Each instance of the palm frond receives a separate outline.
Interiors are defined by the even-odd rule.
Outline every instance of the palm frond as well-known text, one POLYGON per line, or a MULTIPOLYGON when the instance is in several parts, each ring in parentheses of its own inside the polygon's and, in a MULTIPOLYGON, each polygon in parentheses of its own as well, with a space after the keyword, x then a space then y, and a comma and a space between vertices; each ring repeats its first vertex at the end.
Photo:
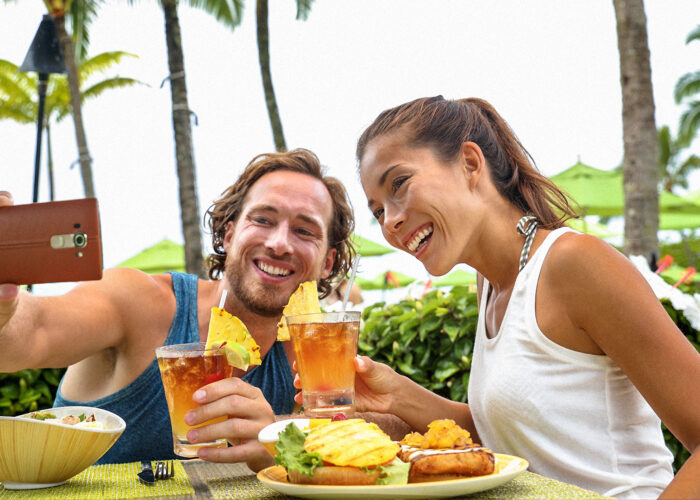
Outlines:
POLYGON ((687 147, 693 140, 695 138, 700 127, 700 101, 695 101, 688 103, 688 109, 682 113, 679 122, 678 141, 680 145, 687 147))
POLYGON ((125 57, 139 58, 134 54, 121 51, 111 51, 102 53, 88 59, 81 63, 79 67, 80 80, 82 82, 86 81, 89 77, 96 73, 102 73, 121 61, 125 57))
POLYGON ((61 115, 70 113, 70 95, 66 84, 55 88, 54 92, 47 93, 45 106, 46 108, 47 116, 61 115))
POLYGON ((23 106, 17 106, 0 99, 0 120, 8 119, 24 124, 35 123, 36 109, 28 109, 23 106))
POLYGON ((244 4, 242 0, 186 0, 191 7, 202 10, 207 13, 212 15, 216 20, 232 30, 236 28, 241 23, 243 14, 244 4))
POLYGON ((19 66, 16 65, 8 60, 0 59, 0 72, 19 72, 19 66))
POLYGON ((669 162, 672 156, 672 142, 670 130, 668 126, 664 125, 657 131, 659 150, 659 165, 661 174, 664 175, 667 170, 669 162))
POLYGON ((697 72, 684 74, 677 82, 674 89, 674 97, 677 104, 681 102, 683 98, 700 93, 700 71, 695 71, 697 72))
POLYGON ((87 58, 90 40, 89 32, 89 28, 97 16, 98 8, 105 2, 101 0, 83 0, 79 2, 72 2, 69 13, 69 18, 71 25, 72 40, 74 45, 76 60, 80 61, 87 58))
POLYGON ((693 29, 688 35, 686 39, 686 45, 694 40, 700 40, 700 25, 699 25, 693 29))
POLYGON ((307 21, 308 17, 311 7, 313 0, 296 0, 297 8, 296 20, 302 20, 307 21))
POLYGON ((12 88, 23 89, 25 93, 34 94, 36 93, 37 83, 36 78, 34 73, 21 72, 15 64, 9 61, 0 59, 0 75, 3 75, 7 81, 14 82, 12 88))
POLYGON ((102 81, 92 86, 81 93, 84 100, 96 98, 105 91, 110 89, 123 88, 138 85, 150 86, 148 84, 132 78, 120 77, 114 77, 102 81))
POLYGON ((32 88, 30 83, 19 81, 12 75, 10 75, 0 72, 0 95, 4 95, 8 99, 19 101, 27 101, 31 102, 33 97, 36 95, 36 83, 32 88))
POLYGON ((684 161, 680 166, 678 171, 683 177, 687 178, 690 173, 696 169, 700 168, 700 156, 692 155, 687 158, 684 161))

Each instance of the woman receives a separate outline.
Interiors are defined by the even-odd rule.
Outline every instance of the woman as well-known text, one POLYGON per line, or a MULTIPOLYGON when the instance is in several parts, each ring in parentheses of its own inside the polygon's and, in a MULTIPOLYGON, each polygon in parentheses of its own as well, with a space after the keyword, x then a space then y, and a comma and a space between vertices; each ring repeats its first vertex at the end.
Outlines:
POLYGON ((460 262, 477 269, 480 307, 467 405, 441 398, 367 357, 357 358, 357 398, 359 410, 394 413, 418 430, 435 418, 452 418, 494 451, 526 457, 533 471, 611 496, 648 498, 660 495, 700 498, 700 454, 694 453, 673 479, 671 453, 665 448, 659 417, 691 452, 700 447, 700 355, 673 323, 641 275, 625 257, 602 240, 572 231, 563 224, 574 215, 565 195, 535 169, 532 160, 507 124, 487 102, 478 99, 446 100, 440 96, 412 101, 381 113, 360 137, 357 149, 361 181, 371 210, 390 245, 414 255, 432 275, 443 275, 460 262))

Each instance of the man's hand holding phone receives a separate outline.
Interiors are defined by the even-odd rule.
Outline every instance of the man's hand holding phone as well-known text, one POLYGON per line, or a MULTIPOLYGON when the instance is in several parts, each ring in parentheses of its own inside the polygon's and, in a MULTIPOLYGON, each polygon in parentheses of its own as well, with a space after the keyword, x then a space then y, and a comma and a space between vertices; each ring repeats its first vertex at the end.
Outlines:
MULTIPOLYGON (((98 280, 102 277, 102 251, 98 203, 95 198, 90 198, 19 205, 14 204, 10 194, 3 191, 0 195, 0 284, 9 283, 17 285, 98 280)), ((0 293, 7 294, 15 293, 13 287, 0 293)))

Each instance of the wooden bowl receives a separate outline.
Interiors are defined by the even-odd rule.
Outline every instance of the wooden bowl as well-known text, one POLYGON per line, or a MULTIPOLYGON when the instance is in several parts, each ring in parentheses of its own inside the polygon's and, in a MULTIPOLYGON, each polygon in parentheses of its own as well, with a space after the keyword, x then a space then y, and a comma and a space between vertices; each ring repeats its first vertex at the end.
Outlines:
POLYGON ((70 406, 40 410, 56 415, 57 419, 38 420, 29 418, 28 414, 16 417, 0 417, 0 480, 6 489, 25 489, 49 487, 61 484, 91 465, 107 452, 125 430, 126 425, 123 419, 116 414, 98 408, 79 406, 70 406), (87 417, 94 413, 96 422, 103 424, 104 429, 77 426, 59 423, 61 418, 68 415, 78 416, 83 414, 87 417))

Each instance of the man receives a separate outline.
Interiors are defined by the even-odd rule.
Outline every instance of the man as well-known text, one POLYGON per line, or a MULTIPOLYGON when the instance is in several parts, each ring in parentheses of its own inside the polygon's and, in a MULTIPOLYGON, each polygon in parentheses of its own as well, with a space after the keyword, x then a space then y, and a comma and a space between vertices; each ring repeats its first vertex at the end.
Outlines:
MULTIPOLYGON (((0 372, 13 372, 24 368, 69 367, 58 390, 57 405, 86 404, 112 410, 127 421, 127 430, 101 461, 118 462, 174 457, 169 418, 153 350, 162 345, 206 340, 211 307, 217 305, 224 291, 228 291, 224 309, 242 320, 259 346, 264 363, 243 376, 226 379, 204 386, 193 397, 202 405, 185 415, 186 422, 193 426, 219 416, 229 416, 227 420, 189 431, 188 440, 196 443, 224 437, 234 446, 226 448, 202 448, 199 457, 216 462, 246 462, 255 471, 271 463, 271 458, 257 441, 257 432, 279 414, 292 413, 294 392, 291 366, 295 357, 290 343, 276 343, 276 325, 289 298, 301 281, 318 280, 321 298, 331 291, 333 281, 346 275, 354 252, 349 242, 354 223, 346 191, 338 180, 324 176, 317 157, 308 150, 298 149, 290 152, 260 155, 252 160, 238 180, 207 211, 214 252, 208 259, 210 282, 182 273, 151 275, 132 269, 109 269, 99 281, 83 283, 59 297, 36 297, 19 291, 15 285, 0 284, 0 372)), ((10 194, 0 192, 0 206, 13 203, 10 194)))

